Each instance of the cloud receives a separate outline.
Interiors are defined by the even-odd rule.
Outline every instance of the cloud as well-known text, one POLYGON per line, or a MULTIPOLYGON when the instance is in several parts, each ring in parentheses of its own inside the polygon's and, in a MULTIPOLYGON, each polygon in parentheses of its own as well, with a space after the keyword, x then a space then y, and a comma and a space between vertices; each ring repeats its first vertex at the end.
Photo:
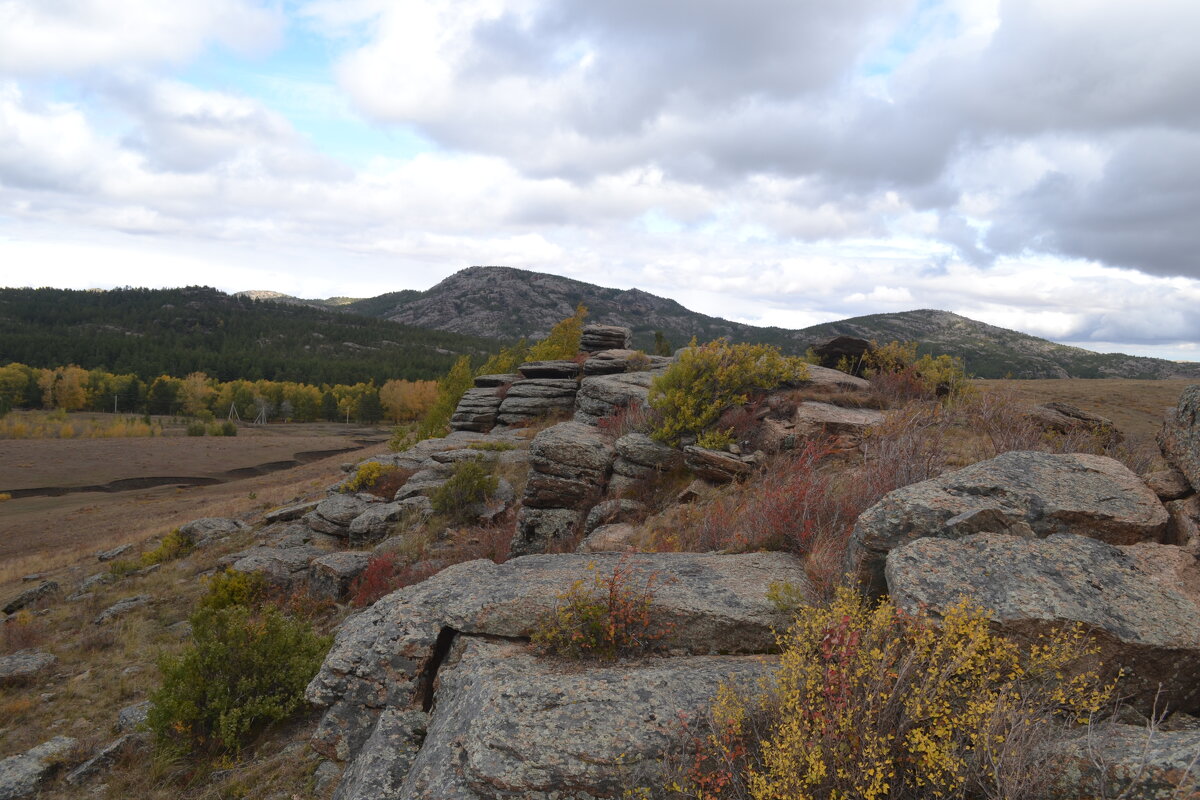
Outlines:
POLYGON ((0 73, 23 76, 78 75, 91 70, 185 62, 213 41, 242 53, 262 52, 274 46, 279 40, 284 19, 277 8, 246 0, 188 0, 184 2, 163 2, 159 0, 0 0, 0 73))

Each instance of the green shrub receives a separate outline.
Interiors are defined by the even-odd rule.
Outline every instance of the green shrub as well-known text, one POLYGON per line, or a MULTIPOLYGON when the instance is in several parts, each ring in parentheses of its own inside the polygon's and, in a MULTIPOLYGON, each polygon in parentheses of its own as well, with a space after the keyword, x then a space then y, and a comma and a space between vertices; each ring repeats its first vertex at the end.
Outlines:
POLYGON ((397 467, 393 465, 388 465, 375 461, 369 461, 359 465, 354 476, 342 486, 341 491, 348 493, 368 490, 374 487, 387 475, 396 471, 397 467))
POLYGON ((161 563, 181 558, 191 552, 193 548, 192 542, 180 533, 178 528, 174 528, 166 535, 155 549, 142 554, 140 560, 143 567, 161 563))
MULTIPOLYGON (((1023 648, 992 630, 986 611, 964 599, 936 621, 922 614, 905 614, 885 600, 872 607, 854 591, 842 588, 827 606, 802 608, 795 624, 779 641, 784 651, 771 689, 748 697, 725 686, 711 712, 712 730, 696 739, 694 754, 669 789, 669 797, 740 798, 759 800, 886 800, 923 800, 927 798, 1038 798, 1046 744, 1106 705, 1114 686, 1103 684, 1094 672, 1078 671, 1079 662, 1096 654, 1081 626, 1066 628, 1023 648)), ((777 605, 790 605, 797 599, 783 587, 773 587, 777 605)))
POLYGON ((221 435, 228 437, 234 437, 238 435, 238 426, 231 420, 226 420, 221 425, 221 435))
POLYGON ((265 725, 282 720, 304 707, 304 688, 316 673, 332 638, 316 635, 308 623, 286 617, 271 605, 254 611, 238 604, 219 609, 201 608, 190 617, 193 641, 178 657, 164 656, 158 664, 164 682, 152 696, 148 723, 162 749, 200 750, 210 752, 236 752, 265 725))
POLYGON ((194 421, 188 423, 186 427, 186 435, 190 437, 200 437, 206 435, 206 426, 204 422, 200 421, 194 421))
POLYGON ((789 381, 799 381, 808 378, 807 365, 800 359, 783 356, 778 349, 770 345, 732 344, 722 339, 698 346, 692 344, 666 372, 651 384, 648 404, 661 415, 652 437, 665 443, 676 444, 682 436, 699 434, 718 420, 724 409, 747 402, 752 392, 769 390, 789 381))
POLYGON ((572 360, 578 355, 584 320, 588 314, 586 307, 580 302, 572 316, 564 319, 555 325, 545 339, 534 344, 529 351, 527 360, 534 361, 559 360, 572 360))
POLYGON ((456 522, 469 522, 470 507, 484 501, 497 491, 499 480, 479 458, 457 462, 450 478, 429 497, 434 510, 456 522))
POLYGON ((510 374, 516 372, 517 367, 529 360, 529 348, 524 337, 514 345, 502 349, 487 360, 476 371, 476 375, 510 374))
POLYGON ((199 601, 199 608, 218 610, 235 606, 253 607, 266 595, 267 584, 263 575, 258 572, 242 572, 227 568, 223 572, 217 573, 206 580, 207 592, 199 601))
POLYGON ((486 452, 501 452, 515 450, 517 446, 509 442, 499 441, 477 441, 469 444, 468 449, 486 452))
POLYGON ((700 447, 713 450, 724 450, 735 441, 733 434, 732 429, 713 429, 702 433, 697 437, 696 444, 700 447))
POLYGON ((451 369, 438 383, 436 399, 422 420, 417 432, 417 440, 444 437, 449 431, 449 422, 462 396, 473 384, 473 378, 469 356, 462 356, 455 363, 451 369))
POLYGON ((893 341, 883 345, 872 342, 872 348, 862 357, 863 373, 872 383, 876 391, 898 401, 939 398, 947 402, 959 400, 972 392, 973 388, 969 383, 961 360, 944 354, 935 357, 928 354, 917 357, 918 343, 893 341))
POLYGON ((639 574, 623 556, 608 575, 598 573, 594 562, 587 566, 594 574, 591 582, 580 578, 558 596, 555 608, 537 620, 532 637, 532 643, 543 652, 561 657, 610 659, 648 650, 670 632, 670 627, 654 614, 654 598, 660 580, 657 572, 639 574))

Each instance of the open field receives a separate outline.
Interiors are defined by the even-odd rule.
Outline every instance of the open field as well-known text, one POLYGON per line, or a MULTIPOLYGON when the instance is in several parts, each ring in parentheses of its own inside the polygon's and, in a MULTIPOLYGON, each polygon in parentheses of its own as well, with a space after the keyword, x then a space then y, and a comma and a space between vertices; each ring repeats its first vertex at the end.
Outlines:
POLYGON ((983 388, 995 388, 1011 390, 1021 399, 1034 403, 1063 401, 1108 418, 1123 432, 1137 438, 1152 437, 1159 431, 1165 410, 1176 405, 1180 394, 1186 386, 1197 383, 1195 379, 1141 380, 1120 379, 1043 379, 1039 380, 979 380, 972 382, 983 388))
POLYGON ((0 505, 0 585, 24 573, 35 572, 73 560, 83 554, 160 534, 186 521, 204 516, 233 516, 282 504, 307 492, 317 492, 337 479, 339 464, 386 450, 384 429, 321 423, 244 428, 237 437, 165 437, 148 439, 0 440, 0 491, 13 491, 14 498, 0 505), (88 487, 106 487, 103 491, 79 491, 88 487))

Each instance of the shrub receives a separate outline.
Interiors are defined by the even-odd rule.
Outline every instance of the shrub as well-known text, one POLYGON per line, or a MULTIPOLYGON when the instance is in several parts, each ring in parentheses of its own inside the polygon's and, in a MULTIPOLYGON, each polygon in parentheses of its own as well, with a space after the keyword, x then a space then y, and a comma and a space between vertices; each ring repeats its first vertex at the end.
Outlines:
POLYGON ((193 422, 189 422, 186 427, 186 435, 190 437, 198 437, 206 435, 206 424, 202 421, 195 421, 193 422))
POLYGON ((696 444, 700 447, 713 450, 724 450, 735 442, 732 428, 723 429, 717 428, 701 433, 696 440, 696 444))
POLYGON ((221 435, 228 437, 234 437, 238 435, 238 426, 231 420, 225 420, 221 425, 221 435))
POLYGON ((660 580, 657 571, 642 575, 622 556, 609 574, 599 574, 593 561, 587 569, 595 573, 591 581, 579 579, 558 596, 555 608, 538 619, 531 641, 543 652, 569 658, 590 658, 609 659, 650 649, 669 632, 669 627, 653 614, 655 593, 660 580))
POLYGON ((724 695, 725 708, 713 715, 713 731, 696 742, 707 763, 733 765, 721 786, 700 795, 698 779, 684 772, 671 789, 678 796, 714 798, 752 797, 756 800, 825 800, 833 797, 900 800, 934 797, 1026 798, 1036 795, 1044 744, 1107 704, 1113 686, 1102 684, 1095 673, 1077 670, 1079 660, 1095 654, 1080 626, 1066 628, 1023 648, 991 630, 986 612, 965 598, 937 621, 900 611, 885 600, 873 607, 853 591, 843 588, 826 607, 806 608, 780 642, 784 650, 772 689, 751 699, 724 695))
POLYGON ((466 522, 472 517, 471 507, 484 501, 496 492, 499 481, 479 458, 457 462, 450 478, 429 497, 435 511, 446 516, 453 522, 466 522))
POLYGON ((946 355, 932 356, 928 354, 917 357, 918 342, 893 342, 883 345, 872 342, 872 347, 863 357, 863 374, 868 377, 877 393, 896 402, 906 402, 916 399, 940 398, 947 402, 960 400, 974 391, 967 380, 962 360, 946 355))
POLYGON ((502 452, 516 450, 516 445, 509 442, 501 441, 478 441, 470 443, 467 447, 472 450, 487 452, 502 452))
POLYGON ((473 379, 469 356, 462 356, 455 363, 447 374, 438 381, 436 398, 419 425, 416 436, 418 440, 444 437, 449 430, 449 422, 462 396, 473 384, 473 379))
POLYGON ((402 564, 394 553, 384 553, 372 558, 363 572, 352 581, 349 592, 351 606, 362 607, 370 605, 382 597, 396 590, 422 581, 439 571, 438 566, 428 561, 420 561, 413 564, 402 564))
POLYGON ((613 415, 597 419, 597 427, 605 434, 615 439, 630 433, 648 433, 654 430, 658 418, 656 412, 636 400, 632 400, 628 405, 620 407, 613 415))
POLYGON ((533 361, 558 360, 572 360, 579 351, 584 319, 588 316, 588 311, 583 304, 579 302, 573 315, 562 320, 553 327, 546 338, 534 344, 528 352, 528 360, 533 361))
POLYGON ((218 610, 235 606, 251 607, 257 605, 267 592, 266 580, 261 573, 235 571, 231 567, 222 572, 217 573, 206 580, 207 592, 199 601, 199 608, 218 610))
POLYGON ((384 477, 398 469, 393 465, 388 465, 375 461, 367 461, 358 466, 353 477, 342 485, 341 491, 347 493, 353 493, 374 488, 384 477))
POLYGON ((164 681, 151 698, 152 705, 147 722, 163 749, 197 749, 213 752, 236 752, 262 727, 284 719, 304 706, 304 688, 317 671, 332 638, 316 635, 308 623, 287 618, 271 605, 254 611, 238 604, 219 609, 201 608, 190 617, 193 641, 178 657, 163 656, 158 665, 164 681))
POLYGON ((12 497, 11 493, 5 492, 0 492, 0 503, 11 501, 12 497))
POLYGON ((716 422, 725 408, 746 403, 751 392, 771 389, 785 382, 803 380, 807 377, 807 366, 802 360, 783 356, 778 349, 768 345, 732 344, 724 340, 716 340, 700 347, 693 343, 663 375, 654 380, 649 390, 649 405, 662 415, 651 436, 662 442, 676 444, 681 436, 698 434, 716 422))
POLYGON ((476 375, 510 374, 515 372, 519 365, 529 360, 529 348, 524 337, 512 347, 503 348, 497 353, 487 359, 476 372, 476 375))
POLYGON ((156 548, 141 555, 140 562, 143 567, 161 563, 181 558, 191 552, 193 545, 191 541, 180 533, 179 528, 174 528, 164 537, 156 548))

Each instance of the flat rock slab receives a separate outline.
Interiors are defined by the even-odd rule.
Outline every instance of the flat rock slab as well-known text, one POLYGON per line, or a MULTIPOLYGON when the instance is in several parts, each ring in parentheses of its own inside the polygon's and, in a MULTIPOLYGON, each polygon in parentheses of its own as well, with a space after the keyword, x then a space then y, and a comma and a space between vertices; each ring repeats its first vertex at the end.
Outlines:
MULTIPOLYGON (((748 688, 770 675, 776 663, 773 657, 699 657, 656 659, 606 666, 565 664, 533 656, 524 645, 466 639, 456 662, 439 673, 438 700, 424 744, 396 797, 404 799, 477 800, 497 798, 619 798, 626 789, 661 787, 666 781, 661 757, 682 745, 679 714, 702 718, 722 682, 748 688)), ((347 798, 379 798, 365 786, 347 798)))
POLYGON ((1028 639, 1063 625, 1082 622, 1101 649, 1098 658, 1107 673, 1123 668, 1122 688, 1143 711, 1153 705, 1155 693, 1161 682, 1164 702, 1171 710, 1193 712, 1200 708, 1200 575, 1196 559, 1178 547, 1151 543, 1119 547, 1084 536, 1056 534, 1040 540, 987 532, 958 539, 924 538, 893 550, 887 557, 886 577, 889 593, 899 607, 914 612, 924 608, 938 615, 967 595, 987 610, 1003 631, 1028 639))
POLYGON ((935 478, 895 490, 859 516, 850 540, 847 569, 858 569, 860 576, 876 594, 883 590, 883 565, 888 551, 921 537, 954 537, 981 532, 1017 532, 1036 537, 1069 532, 1120 545, 1164 539, 1169 515, 1157 497, 1139 478, 1116 460, 1100 456, 1080 454, 1063 455, 1021 451, 1008 453, 935 478))
POLYGON ((279 522, 291 521, 299 519, 316 508, 323 501, 319 500, 297 503, 276 509, 265 514, 263 518, 267 524, 279 522))
POLYGON ((44 581, 37 585, 25 590, 8 600, 0 610, 5 614, 13 614, 20 610, 36 603, 41 600, 54 594, 59 589, 59 584, 54 581, 44 581))
POLYGON ((682 554, 643 554, 623 558, 615 554, 528 555, 500 565, 484 559, 449 567, 426 581, 393 593, 341 624, 333 647, 306 692, 311 703, 328 708, 313 743, 326 756, 347 760, 369 734, 380 708, 419 708, 427 686, 421 683, 434 661, 439 637, 451 633, 528 638, 541 615, 555 609, 558 596, 578 580, 590 586, 598 575, 611 575, 618 562, 627 564, 636 576, 634 585, 644 586, 648 576, 656 572, 655 618, 670 630, 661 643, 671 650, 696 654, 770 652, 775 646, 774 629, 787 621, 765 596, 772 581, 785 581, 807 587, 802 562, 782 552, 733 555, 682 554))
POLYGON ((213 517, 206 517, 190 521, 178 527, 180 535, 193 546, 202 547, 215 540, 231 535, 244 532, 250 529, 249 525, 237 519, 213 517))
POLYGON ((1158 435, 1158 442, 1165 457, 1172 464, 1184 475, 1193 489, 1200 485, 1200 385, 1190 385, 1184 389, 1180 396, 1177 407, 1166 412, 1163 426, 1158 435))
POLYGON ((60 762, 76 745, 76 740, 70 737, 58 736, 23 753, 0 760, 0 800, 12 800, 33 796, 41 783, 59 766, 60 762))
POLYGON ((9 683, 19 683, 32 680, 56 663, 57 659, 54 655, 43 651, 31 649, 26 649, 4 656, 0 656, 0 686, 9 683))
POLYGON ((871 387, 870 381, 834 369, 815 365, 807 365, 808 375, 806 383, 814 385, 835 387, 839 389, 853 391, 869 391, 871 387))
POLYGON ((868 409, 851 409, 814 401, 804 401, 798 408, 792 420, 798 429, 808 435, 823 434, 838 435, 843 434, 860 435, 869 427, 880 425, 884 422, 884 415, 879 411, 868 409))
POLYGON ((94 620, 94 624, 101 625, 128 613, 151 602, 151 596, 143 594, 122 599, 102 611, 94 620))

